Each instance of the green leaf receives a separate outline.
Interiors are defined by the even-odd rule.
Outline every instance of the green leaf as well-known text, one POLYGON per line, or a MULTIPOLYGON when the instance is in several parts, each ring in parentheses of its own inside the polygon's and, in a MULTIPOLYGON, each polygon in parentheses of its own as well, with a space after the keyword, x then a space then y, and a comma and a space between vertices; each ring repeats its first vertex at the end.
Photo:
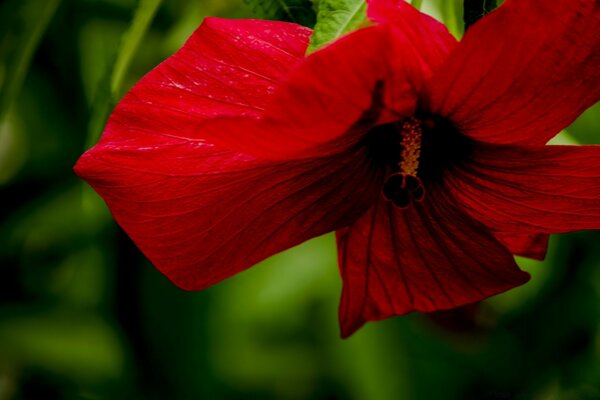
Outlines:
POLYGON ((293 22, 309 27, 313 27, 316 21, 316 17, 315 8, 320 1, 314 0, 244 0, 244 2, 250 6, 258 18, 262 19, 279 20, 293 22))
POLYGON ((140 0, 133 17, 132 22, 128 29, 124 34, 114 62, 109 70, 99 84, 93 106, 93 113, 90 119, 90 122, 86 147, 91 147, 99 138, 110 113, 116 102, 122 95, 123 80, 134 56, 154 17, 163 0, 140 0))
POLYGON ((37 0, 11 0, 1 5, 0 12, 0 120, 2 120, 13 99, 18 95, 27 72, 33 55, 39 44, 41 39, 61 0, 49 0, 41 2, 37 0))
POLYGON ((366 2, 363 0, 320 0, 319 5, 319 10, 315 27, 307 53, 311 53, 326 44, 353 30, 357 29, 366 19, 366 2))

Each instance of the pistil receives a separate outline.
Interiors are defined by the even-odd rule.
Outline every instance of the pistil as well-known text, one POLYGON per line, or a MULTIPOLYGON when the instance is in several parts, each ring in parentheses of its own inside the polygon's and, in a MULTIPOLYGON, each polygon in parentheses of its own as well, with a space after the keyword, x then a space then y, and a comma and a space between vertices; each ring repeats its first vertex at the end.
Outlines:
POLYGON ((417 176, 420 155, 421 151, 422 125, 420 121, 412 117, 405 120, 402 125, 401 130, 402 139, 400 144, 401 146, 401 152, 399 165, 401 173, 408 176, 417 176))
POLYGON ((386 199, 393 202, 398 208, 405 208, 409 206, 412 200, 420 201, 424 198, 425 192, 421 180, 418 175, 420 155, 421 157, 422 123, 417 119, 412 117, 403 121, 400 130, 401 139, 400 144, 400 155, 397 170, 386 178, 383 189, 383 194, 386 199))

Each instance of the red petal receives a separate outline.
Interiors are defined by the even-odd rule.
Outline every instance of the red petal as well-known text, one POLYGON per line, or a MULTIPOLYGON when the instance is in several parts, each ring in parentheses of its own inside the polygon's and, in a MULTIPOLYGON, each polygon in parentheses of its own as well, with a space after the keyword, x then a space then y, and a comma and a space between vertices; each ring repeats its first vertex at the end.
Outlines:
POLYGON ((245 155, 223 150, 208 144, 183 141, 158 144, 153 140, 151 146, 144 146, 144 135, 113 123, 110 129, 119 129, 114 135, 136 135, 138 145, 131 147, 114 146, 110 143, 97 146, 83 156, 77 164, 76 171, 104 198, 117 221, 154 265, 180 287, 190 290, 202 289, 245 269, 274 254, 314 237, 345 226, 357 218, 370 204, 380 178, 370 169, 364 154, 346 154, 326 159, 313 159, 284 163, 264 162, 245 155))
POLYGON ((119 104, 111 117, 100 143, 84 155, 76 166, 76 172, 91 184, 106 201, 115 218, 151 261, 174 282, 186 289, 201 289, 244 269, 269 256, 312 237, 345 226, 367 208, 379 177, 368 166, 362 153, 347 153, 325 159, 311 159, 286 163, 262 162, 250 156, 221 149, 206 142, 197 130, 198 123, 214 116, 228 114, 256 114, 262 109, 274 87, 303 53, 310 31, 295 25, 277 22, 207 19, 179 52, 145 76, 119 104))
POLYGON ((264 158, 283 159, 330 154, 357 142, 366 128, 365 115, 370 124, 413 114, 417 105, 418 95, 432 72, 443 63, 455 41, 443 26, 409 7, 397 9, 397 18, 404 17, 402 24, 384 24, 359 30, 343 37, 306 58, 304 62, 292 72, 284 84, 279 87, 263 118, 259 120, 248 118, 227 118, 223 121, 206 122, 201 128, 204 134, 225 147, 264 158), (337 142, 330 143, 349 131, 353 132, 337 142), (362 126, 358 133, 352 130, 362 126))
POLYGON ((478 301, 526 282, 529 275, 518 269, 510 252, 496 240, 488 229, 458 210, 443 192, 430 189, 422 203, 412 203, 403 211, 382 200, 354 224, 338 233, 339 261, 344 284, 340 309, 340 322, 343 337, 347 337, 367 321, 377 320, 414 311, 428 312, 452 308, 478 301))
POLYGON ((557 233, 600 228, 600 146, 544 146, 533 148, 525 148, 509 146, 486 145, 475 150, 472 162, 454 170, 446 179, 450 189, 456 197, 471 214, 475 218, 481 221, 492 229, 504 232, 518 232, 522 234, 557 233))
MULTIPOLYGON (((379 27, 370 27, 346 36, 321 50, 314 53, 292 72, 285 83, 280 85, 263 118, 258 120, 250 118, 226 118, 216 121, 209 121, 200 127, 205 136, 225 147, 264 158, 283 159, 308 156, 307 149, 313 149, 342 135, 363 118, 368 110, 373 110, 370 125, 378 118, 381 111, 374 108, 373 103, 382 103, 382 89, 377 89, 388 75, 389 63, 381 54, 390 46, 390 36, 387 30, 379 27)), ((416 105, 416 96, 406 79, 399 91, 408 91, 402 111, 407 114, 412 113, 416 105)), ((339 150, 337 146, 328 150, 318 150, 319 154, 331 153, 339 150)), ((314 156, 316 152, 312 151, 310 155, 314 156)))
MULTIPOLYGON (((146 75, 126 96, 112 115, 113 121, 117 119, 128 127, 169 135, 174 138, 181 137, 192 140, 204 140, 197 128, 202 121, 222 115, 259 115, 275 89, 291 68, 303 57, 311 30, 297 25, 283 22, 206 18, 181 49, 146 75)), ((136 135, 122 135, 120 130, 107 129, 100 142, 116 141, 135 145, 136 135)), ((160 142, 165 138, 156 138, 160 142)))
MULTIPOLYGON (((424 73, 427 79, 444 64, 450 53, 455 49, 457 42, 444 25, 428 15, 420 12, 404 0, 368 0, 368 15, 371 20, 380 23, 386 23, 395 28, 394 33, 400 36, 396 43, 400 46, 405 47, 409 44, 416 48, 425 62, 424 73)), ((402 49, 389 49, 388 54, 402 49)))
POLYGON ((432 112, 445 116, 452 120, 460 130, 479 140, 505 144, 544 144, 585 110, 600 99, 600 8, 597 0, 553 0, 550 5, 547 0, 507 0, 504 5, 474 25, 430 83, 430 108, 432 112))
POLYGON ((548 234, 526 234, 499 232, 494 232, 494 236, 510 250, 513 254, 542 261, 546 255, 548 246, 549 236, 548 234))

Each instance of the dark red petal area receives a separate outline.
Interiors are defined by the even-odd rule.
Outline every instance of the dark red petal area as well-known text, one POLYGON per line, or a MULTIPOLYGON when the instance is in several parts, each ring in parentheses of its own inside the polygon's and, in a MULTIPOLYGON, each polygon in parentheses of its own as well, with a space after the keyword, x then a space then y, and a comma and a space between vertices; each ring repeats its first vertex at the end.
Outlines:
POLYGON ((106 201, 115 218, 150 260, 175 283, 186 289, 201 289, 244 269, 273 254, 310 238, 346 225, 367 208, 370 198, 377 191, 372 182, 382 179, 365 164, 365 157, 358 152, 341 154, 336 157, 281 163, 260 161, 250 156, 222 149, 205 141, 197 127, 199 122, 220 115, 257 114, 262 110, 274 88, 304 53, 310 31, 293 24, 261 21, 207 19, 181 50, 148 74, 125 96, 112 115, 100 143, 85 154, 76 165, 76 172, 93 186, 106 201))
POLYGON ((524 283, 528 280, 528 275, 518 269, 510 252, 496 240, 486 227, 458 210, 442 191, 429 189, 423 202, 410 204, 405 210, 398 209, 382 199, 353 225, 338 232, 339 261, 343 283, 340 317, 342 336, 347 337, 368 321, 377 320, 414 311, 429 312, 453 308, 481 300, 524 283))
POLYGON ((499 9, 482 19, 469 30, 462 41, 430 83, 429 107, 433 113, 449 117, 461 131, 478 140, 504 144, 544 144, 600 98, 600 3, 596 0, 508 0, 499 9))
POLYGON ((403 7, 399 6, 393 11, 394 19, 375 26, 362 29, 347 35, 307 57, 304 62, 292 71, 284 83, 278 88, 263 117, 258 120, 250 118, 226 118, 222 121, 209 121, 199 128, 223 146, 263 158, 282 159, 330 154, 352 145, 361 138, 364 131, 349 133, 370 109, 376 113, 372 116, 382 122, 412 115, 416 108, 419 95, 426 81, 445 60, 456 41, 443 26, 409 6, 403 7), (242 127, 236 130, 223 128, 223 126, 242 127))
MULTIPOLYGON (((336 153, 342 147, 349 147, 362 137, 358 134, 332 147, 323 148, 324 144, 342 136, 363 117, 366 111, 372 109, 375 103, 385 108, 385 93, 392 89, 398 94, 396 106, 401 114, 412 114, 416 106, 417 98, 411 80, 413 76, 406 74, 397 87, 392 88, 386 81, 391 72, 390 61, 381 55, 391 46, 389 30, 381 27, 369 27, 348 35, 306 58, 304 62, 290 74, 284 83, 278 87, 262 118, 258 119, 240 117, 226 118, 216 121, 208 121, 200 127, 214 141, 225 147, 264 158, 278 160, 336 153), (222 130, 222 126, 241 127, 232 134, 233 129, 222 130)), ((414 68, 413 75, 420 79, 418 68, 414 68)), ((382 110, 375 110, 374 118, 378 118, 382 110)), ((414 64, 411 57, 406 57, 407 64, 414 64)))
POLYGON ((473 161, 455 169, 445 178, 449 189, 466 210, 474 217, 492 229, 504 232, 518 232, 522 234, 557 233, 600 228, 600 146, 544 146, 532 148, 524 148, 511 146, 485 145, 474 150, 473 161))
MULTIPOLYGON (((285 163, 262 162, 245 155, 230 152, 205 143, 171 140, 160 145, 123 147, 100 144, 81 158, 76 169, 105 200, 117 221, 154 265, 180 287, 190 290, 199 290, 237 273, 274 254, 311 238, 345 226, 363 213, 377 193, 376 182, 381 179, 370 169, 363 154, 344 154, 335 158, 307 160, 285 163)), ((127 127, 113 125, 111 129, 122 129, 121 134, 128 132, 127 127)))
MULTIPOLYGON (((373 108, 373 103, 381 103, 385 82, 387 62, 381 55, 389 45, 389 36, 384 28, 370 27, 347 36, 306 58, 302 64, 292 71, 285 81, 277 89, 261 119, 240 116, 208 121, 198 128, 213 141, 224 147, 263 158, 282 160, 316 154, 305 152, 344 134, 364 116, 365 112, 373 108)), ((409 84, 405 83, 405 88, 412 94, 406 96, 405 113, 412 113, 416 105, 416 97, 409 84)), ((375 110, 374 118, 378 118, 380 110, 375 110)), ((337 149, 318 153, 333 153, 337 149)))
POLYGON ((516 232, 511 233, 501 232, 494 232, 494 236, 512 252, 513 254, 537 260, 543 260, 546 255, 548 246, 549 236, 548 234, 523 234, 516 232))

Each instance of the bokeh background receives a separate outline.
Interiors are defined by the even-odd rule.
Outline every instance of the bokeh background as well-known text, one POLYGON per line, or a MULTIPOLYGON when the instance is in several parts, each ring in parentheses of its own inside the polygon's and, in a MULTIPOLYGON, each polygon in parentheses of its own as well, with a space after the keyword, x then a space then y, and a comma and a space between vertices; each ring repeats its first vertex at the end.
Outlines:
MULTIPOLYGON (((19 399, 184 399, 393 399, 600 399, 600 232, 586 232, 552 237, 546 262, 518 261, 534 278, 526 285, 473 307, 432 315, 411 315, 368 325, 346 341, 338 337, 337 306, 341 285, 337 269, 333 236, 319 237, 200 293, 181 292, 151 266, 116 225, 101 199, 73 175, 72 167, 79 155, 97 139, 108 114, 119 97, 146 72, 175 51, 207 15, 235 18, 258 16, 274 17, 236 0, 3 0, 0 9, 0 400, 19 399)), ((569 143, 600 143, 600 108, 590 109, 557 140, 569 143)), ((460 2, 445 0, 424 0, 424 10, 445 21, 455 35, 461 36, 460 2)), ((302 14, 302 23, 314 23, 314 14, 302 14)))

